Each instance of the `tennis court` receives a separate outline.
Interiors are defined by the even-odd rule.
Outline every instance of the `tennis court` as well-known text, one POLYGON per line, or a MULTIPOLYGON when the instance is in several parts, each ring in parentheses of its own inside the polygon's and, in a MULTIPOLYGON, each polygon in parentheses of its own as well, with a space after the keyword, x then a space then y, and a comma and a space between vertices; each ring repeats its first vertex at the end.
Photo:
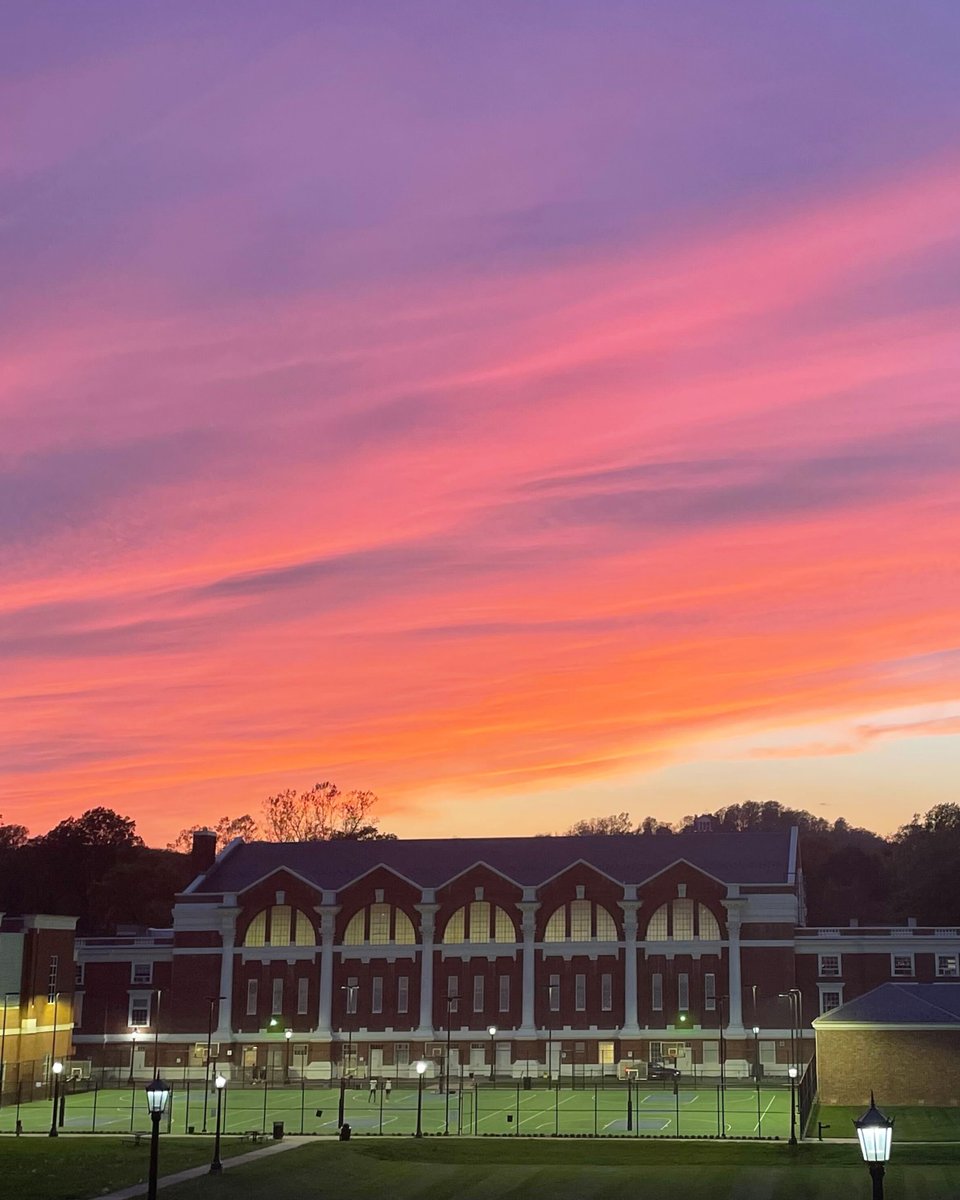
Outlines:
MULTIPOLYGON (((442 1094, 435 1084, 423 1087, 420 1120, 423 1134, 490 1135, 718 1136, 787 1138, 790 1131, 790 1094, 788 1089, 728 1085, 723 1091, 712 1081, 677 1088, 648 1082, 608 1083, 604 1086, 560 1087, 537 1086, 527 1090, 518 1083, 471 1085, 442 1094)), ((228 1087, 223 1092, 223 1128, 227 1133, 272 1132, 274 1122, 282 1121, 287 1133, 335 1134, 339 1124, 340 1091, 337 1086, 228 1087)), ((143 1084, 128 1088, 75 1090, 65 1096, 62 1132, 122 1132, 149 1128, 143 1084)), ((344 1090, 344 1118, 355 1135, 412 1135, 417 1128, 418 1094, 416 1086, 402 1083, 371 1093, 367 1086, 344 1090)), ((203 1083, 174 1088, 162 1128, 174 1133, 214 1131, 217 1097, 212 1090, 207 1096, 205 1123, 203 1083)), ((50 1130, 53 1102, 44 1099, 0 1109, 0 1132, 13 1132, 18 1118, 25 1133, 50 1130)))

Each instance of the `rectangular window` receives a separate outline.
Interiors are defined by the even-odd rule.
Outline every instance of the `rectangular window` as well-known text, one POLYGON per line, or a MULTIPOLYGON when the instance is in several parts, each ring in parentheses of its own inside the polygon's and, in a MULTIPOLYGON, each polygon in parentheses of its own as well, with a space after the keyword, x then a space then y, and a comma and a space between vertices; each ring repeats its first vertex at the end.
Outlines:
POLYGON ((408 1067, 410 1059, 410 1048, 409 1043, 397 1043, 395 1050, 395 1065, 399 1067, 408 1067))
POLYGON ((652 1010, 658 1012, 663 1010, 663 977, 661 973, 654 973, 651 977, 651 991, 652 995, 651 1004, 652 1010))
POLYGON ((128 1023, 131 1027, 144 1027, 150 1024, 150 994, 146 995, 132 995, 129 1002, 128 1023))
POLYGON ((550 1012, 560 1012, 560 975, 550 975, 548 985, 549 1007, 550 1012))
POLYGON ((73 999, 72 1012, 73 1021, 75 1026, 80 1027, 83 1025, 83 1010, 84 992, 74 993, 73 999))
POLYGON ((777 1061, 777 1051, 776 1042, 772 1040, 764 1040, 760 1042, 760 1060, 762 1064, 775 1064, 777 1061))
POLYGON ((405 1014, 408 1012, 409 1000, 409 978, 405 976, 400 976, 397 981, 397 1014, 405 1014))
POLYGON ((371 1002, 371 1012, 380 1014, 383 1010, 383 978, 375 975, 372 979, 371 1002))
POLYGON ((510 1009, 510 978, 507 974, 499 977, 499 1002, 498 1007, 500 1013, 507 1013, 510 1009))
POLYGON ((704 1041, 702 1044, 702 1061, 705 1066, 719 1065, 720 1059, 718 1041, 704 1041))
POLYGON ((591 941, 591 916, 592 902, 585 900, 576 900, 571 903, 570 910, 570 939, 574 941, 591 941))
POLYGON ((575 1011, 582 1012, 586 1010, 586 976, 578 973, 575 977, 575 1011))
POLYGON ((648 1051, 649 1057, 649 1061, 656 1063, 662 1061, 663 1055, 663 1044, 660 1042, 650 1042, 648 1051))
POLYGON ((270 946, 287 946, 291 944, 291 907, 283 904, 278 904, 271 909, 270 920, 270 946))
POLYGON ((607 1012, 612 1010, 612 974, 603 974, 601 977, 601 1010, 607 1012))
POLYGON ((369 940, 371 944, 385 944, 389 942, 390 909, 390 905, 383 903, 377 903, 370 906, 370 933, 369 940))
POLYGON ((486 901, 476 901, 470 904, 469 913, 470 930, 468 939, 472 943, 486 943, 490 941, 490 904, 486 901))
POLYGON ((479 975, 474 977, 473 986, 473 1011, 480 1014, 484 1009, 484 977, 479 975))
POLYGON ((251 1016, 256 1016, 258 1009, 258 979, 249 979, 247 985, 246 1015, 251 1016))
POLYGON ((75 963, 75 986, 83 986, 85 982, 85 965, 82 961, 75 963))
POLYGON ((347 983, 344 987, 346 998, 346 1014, 356 1014, 358 1010, 358 999, 359 981, 357 977, 349 977, 347 983))
POLYGON ((298 1015, 306 1015, 308 1011, 309 993, 309 979, 306 977, 300 977, 298 981, 297 1010, 298 1015))
POLYGON ((716 1011, 716 978, 714 973, 706 973, 704 976, 704 1006, 706 1011, 716 1011))
POLYGON ((938 977, 956 977, 958 974, 958 957, 955 955, 937 955, 936 964, 936 973, 938 977))
POLYGON ((278 1015, 283 1013, 283 1000, 284 982, 282 978, 275 978, 272 983, 272 1002, 271 1015, 278 1015))
POLYGON ((132 964, 131 973, 131 982, 136 985, 147 985, 152 983, 152 963, 138 963, 136 962, 132 964))
POLYGON ((58 969, 59 959, 58 955, 52 955, 49 960, 48 979, 48 1003, 55 1003, 56 999, 58 979, 58 969))
POLYGON ((826 1013, 840 1006, 841 1000, 841 995, 839 991, 829 990, 823 990, 820 997, 821 1001, 821 1014, 826 1013))
POLYGON ((891 972, 894 977, 913 977, 914 973, 914 956, 911 954, 893 954, 891 957, 891 972))
POLYGON ((680 973, 677 978, 678 986, 678 1009, 682 1012, 686 1012, 689 1008, 689 976, 685 973, 680 973))
POLYGON ((841 974, 841 963, 839 955, 826 955, 822 954, 818 956, 818 968, 820 977, 839 977, 841 974))
POLYGON ((673 901, 673 940, 693 940, 693 900, 684 898, 673 901))

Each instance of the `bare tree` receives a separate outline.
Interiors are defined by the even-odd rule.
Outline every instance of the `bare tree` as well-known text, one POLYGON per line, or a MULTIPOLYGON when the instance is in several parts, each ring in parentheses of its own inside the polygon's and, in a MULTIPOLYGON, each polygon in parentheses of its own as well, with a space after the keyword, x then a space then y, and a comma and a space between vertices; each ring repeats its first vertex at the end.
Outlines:
POLYGON ((260 831, 256 821, 248 813, 238 817, 223 816, 213 825, 197 825, 181 830, 174 841, 167 844, 166 849, 183 853, 190 852, 194 833, 211 828, 217 834, 217 851, 221 850, 231 841, 238 837, 248 841, 257 840, 260 836, 260 831))

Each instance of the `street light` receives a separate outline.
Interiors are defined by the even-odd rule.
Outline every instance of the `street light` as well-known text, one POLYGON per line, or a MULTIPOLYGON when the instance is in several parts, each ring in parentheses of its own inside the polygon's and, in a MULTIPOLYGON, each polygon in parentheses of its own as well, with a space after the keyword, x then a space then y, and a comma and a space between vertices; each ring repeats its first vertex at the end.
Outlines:
POLYGON ((208 997, 208 1025, 206 1047, 204 1087, 204 1102, 202 1128, 203 1133, 207 1133, 207 1110, 210 1081, 210 1065, 212 1042, 214 1006, 224 999, 223 995, 215 997, 208 997))
MULTIPOLYGON (((338 1128, 343 1127, 344 1121, 346 1074, 344 1068, 344 1061, 343 1054, 341 1051, 340 1070, 340 1082, 338 1112, 338 1128)), ((346 1014, 350 1015, 355 1012, 356 1004, 356 995, 359 989, 359 984, 346 984, 341 986, 341 990, 347 992, 346 1014)), ((352 1046, 352 1023, 348 1030, 347 1058, 352 1072, 353 1065, 352 1046)))
POLYGON ((491 1056, 490 1079, 491 1083, 495 1085, 495 1064, 496 1048, 494 1040, 498 1031, 496 1025, 490 1025, 487 1030, 491 1040, 491 1056))
POLYGON ((788 1075, 790 1079, 791 1095, 791 1128, 789 1144, 793 1145, 797 1145, 796 1126, 796 1083, 798 1072, 796 1065, 788 1067, 788 1075))
POLYGON ((287 1029, 284 1034, 286 1043, 285 1076, 285 1084, 289 1084, 290 1072, 290 1063, 291 1041, 294 1031, 287 1029))
POLYGON ((761 1092, 760 1077, 759 1036, 760 1031, 759 1026, 753 1025, 754 1045, 754 1068, 758 1122, 757 1120, 757 1130, 758 1136, 762 1136, 761 1092))
POLYGON ((558 994, 558 1012, 560 1007, 559 998, 560 987, 559 983, 548 983, 544 989, 547 993, 548 998, 547 1005, 547 1067, 548 1089, 552 1084, 552 1019, 551 1015, 553 1011, 552 1004, 554 989, 558 994))
POLYGON ((217 1097, 216 1122, 214 1153, 210 1168, 208 1173, 222 1173, 222 1165, 220 1157, 222 1108, 222 1097, 227 1081, 223 1075, 218 1073, 215 1079, 215 1085, 217 1097))
POLYGON ((152 1122, 147 1200, 157 1200, 158 1151, 160 1121, 170 1095, 170 1085, 157 1075, 145 1087, 148 1111, 152 1122))
POLYGON ((419 1059, 416 1064, 416 1070, 418 1077, 417 1119, 415 1137, 422 1138, 422 1104, 423 1082, 424 1074, 428 1068, 428 1062, 419 1059))
POLYGON ((52 1120, 49 1135, 51 1137, 58 1137, 57 1121, 58 1115, 59 1085, 60 1076, 63 1070, 63 1062, 56 1061, 52 1064, 53 1082, 52 1120))
POLYGON ((133 1086, 134 1076, 134 1065, 136 1045, 137 1035, 138 1030, 134 1028, 131 1033, 131 1051, 128 1081, 129 1086, 133 1086))
POLYGON ((883 1178, 885 1173, 884 1164, 890 1160, 893 1120, 888 1118, 876 1108, 874 1095, 871 1090, 870 1106, 866 1113, 854 1122, 863 1159, 868 1166, 872 1181, 872 1200, 883 1200, 883 1178))
POLYGON ((450 1060, 451 1048, 451 1026, 450 1015, 452 1011, 457 1011, 459 994, 449 995, 445 998, 446 1008, 446 1047, 443 1078, 444 1102, 444 1135, 449 1135, 450 1060))

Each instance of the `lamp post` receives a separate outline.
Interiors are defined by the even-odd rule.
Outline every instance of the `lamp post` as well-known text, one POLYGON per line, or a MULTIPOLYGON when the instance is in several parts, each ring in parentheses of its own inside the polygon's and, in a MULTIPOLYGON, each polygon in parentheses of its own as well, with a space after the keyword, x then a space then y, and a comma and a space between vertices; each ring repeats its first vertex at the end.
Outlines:
MULTIPOLYGON (((338 1109, 338 1129, 344 1124, 346 1073, 344 1067, 343 1053, 341 1051, 339 1100, 338 1109)), ((356 1006, 356 994, 359 989, 359 984, 346 984, 341 986, 341 990, 347 993, 346 1006, 346 1015, 352 1015, 356 1006)), ((352 1071, 352 1022, 348 1029, 347 1060, 352 1071)))
POLYGON ((753 1025, 754 1045, 754 1065, 757 1111, 758 1120, 757 1127, 758 1136, 762 1136, 761 1096, 760 1077, 759 1040, 759 1026, 753 1025))
POLYGON ((422 1138, 422 1106, 423 1080, 424 1074, 428 1068, 428 1063, 422 1059, 416 1062, 416 1069, 418 1080, 417 1119, 415 1137, 422 1138))
POLYGON ((549 983, 544 987, 547 994, 547 1019, 546 1023, 547 1037, 547 1068, 548 1088, 552 1083, 552 1022, 551 1013, 553 1012, 552 1003, 553 994, 555 989, 559 993, 560 986, 559 983, 549 983))
POLYGON ((803 1064, 803 1014, 802 991, 795 987, 788 990, 793 999, 795 1014, 795 1022, 797 1034, 797 1057, 794 1064, 798 1067, 798 1073, 803 1064))
POLYGON ((286 1045, 285 1072, 285 1084, 289 1085, 290 1073, 290 1067, 291 1041, 293 1034, 292 1030, 287 1029, 284 1034, 286 1045))
POLYGON ((204 1086, 204 1104, 203 1111, 202 1132, 207 1133, 207 1120, 208 1098, 210 1083, 210 1065, 212 1042, 214 1006, 225 998, 221 996, 208 997, 208 1025, 206 1047, 204 1086))
POLYGON ((157 1200, 158 1153, 160 1122, 170 1096, 170 1085, 157 1076, 145 1085, 147 1105, 152 1124, 147 1200, 157 1200))
POLYGON ((209 1173, 222 1173, 222 1166, 220 1156, 222 1117, 222 1097, 227 1081, 223 1075, 218 1073, 215 1079, 215 1084, 217 1099, 214 1153, 209 1173))
POLYGON ((450 1016, 451 1012, 457 1011, 459 995, 448 995, 445 1000, 446 1006, 446 1044, 443 1081, 444 1099, 444 1135, 449 1135, 450 1060, 451 1048, 451 1025, 450 1016))
POLYGON ((132 1087, 134 1079, 134 1065, 136 1045, 137 1035, 138 1030, 134 1028, 131 1033, 131 1051, 128 1078, 128 1085, 132 1087))
POLYGON ((490 1078, 490 1082, 495 1085, 495 1069, 496 1047, 494 1040, 498 1031, 496 1025, 490 1025, 487 1030, 491 1040, 491 1055, 490 1078))
POLYGON ((63 1062, 56 1061, 52 1064, 53 1084, 52 1115, 51 1125, 49 1133, 49 1137, 58 1137, 57 1121, 58 1115, 59 1085, 60 1076, 63 1070, 63 1062))
POLYGON ((4 1074, 5 1062, 5 1044, 8 1001, 11 996, 17 996, 19 1001, 20 992, 15 991, 7 991, 3 997, 3 1009, 2 1026, 0 1026, 0 1107, 2 1107, 3 1099, 4 1074))
POLYGON ((725 1059, 726 1049, 725 1045, 724 1024, 725 1007, 728 1003, 729 997, 724 995, 717 997, 718 1013, 719 1045, 720 1087, 720 1138, 726 1138, 725 1108, 725 1059))
POLYGON ((889 1160, 891 1151, 893 1119, 889 1119, 876 1108, 874 1095, 871 1090, 870 1106, 866 1113, 854 1122, 862 1156, 869 1169, 872 1182, 872 1200, 883 1200, 883 1180, 885 1172, 885 1165, 889 1160))
POLYGON ((796 1082, 798 1074, 798 1070, 796 1066, 789 1066, 788 1073, 790 1079, 791 1095, 791 1130, 788 1144, 797 1145, 796 1126, 796 1118, 797 1114, 796 1103, 796 1082))

